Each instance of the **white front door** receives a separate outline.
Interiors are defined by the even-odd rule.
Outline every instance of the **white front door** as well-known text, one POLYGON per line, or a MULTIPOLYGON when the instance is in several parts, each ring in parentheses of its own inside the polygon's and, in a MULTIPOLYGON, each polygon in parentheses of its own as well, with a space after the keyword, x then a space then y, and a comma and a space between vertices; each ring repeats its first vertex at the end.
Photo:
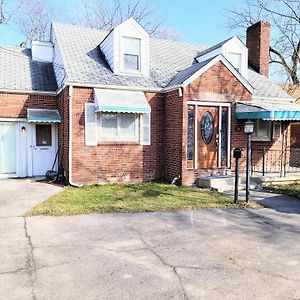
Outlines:
POLYGON ((44 176, 49 169, 50 171, 54 162, 57 148, 57 139, 56 126, 53 124, 33 124, 32 139, 32 143, 31 147, 32 151, 32 176, 44 176))
POLYGON ((0 174, 16 174, 16 170, 17 166, 16 161, 16 124, 7 122, 0 123, 0 174))

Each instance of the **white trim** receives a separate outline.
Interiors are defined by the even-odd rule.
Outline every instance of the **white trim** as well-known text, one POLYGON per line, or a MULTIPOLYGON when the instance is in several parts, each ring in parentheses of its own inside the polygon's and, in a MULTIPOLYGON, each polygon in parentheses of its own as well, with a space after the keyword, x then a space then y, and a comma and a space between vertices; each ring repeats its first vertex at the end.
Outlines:
POLYGON ((25 118, 0 118, 0 122, 27 122, 27 119, 25 118))
MULTIPOLYGON (((153 88, 141 87, 124 86, 118 85, 109 85, 97 84, 81 83, 66 81, 66 85, 71 85, 75 87, 79 87, 96 88, 108 89, 119 90, 124 90, 150 92, 161 92, 164 90, 162 89, 153 88)), ((177 88, 174 88, 172 86, 172 90, 177 88)), ((178 88, 179 87, 181 86, 176 87, 178 88)))
POLYGON ((194 123, 195 128, 194 147, 195 147, 194 152, 194 169, 197 169, 198 155, 198 105, 195 105, 195 119, 194 121, 195 125, 194 123))
POLYGON ((228 125, 227 133, 228 131, 227 140, 227 168, 230 168, 231 164, 231 106, 229 106, 228 109, 228 118, 227 123, 228 121, 227 127, 228 125))
POLYGON ((207 106, 215 106, 230 107, 231 105, 231 103, 229 102, 217 102, 201 101, 192 101, 190 100, 186 102, 188 103, 186 104, 190 105, 207 106))
POLYGON ((254 89, 250 83, 236 70, 233 66, 222 54, 218 55, 203 67, 192 75, 186 80, 182 83, 182 86, 185 87, 191 83, 205 72, 215 64, 216 62, 221 61, 227 68, 240 82, 252 95, 254 90, 254 89))
POLYGON ((52 96, 56 96, 58 92, 54 91, 49 92, 45 91, 41 91, 25 90, 18 90, 4 89, 0 89, 0 92, 3 93, 21 94, 28 94, 37 95, 52 96))
POLYGON ((222 106, 219 106, 218 111, 219 118, 218 121, 218 154, 217 158, 218 162, 217 161, 218 167, 219 168, 221 168, 222 163, 221 162, 221 154, 222 148, 221 150, 222 129, 221 131, 222 123, 222 106))

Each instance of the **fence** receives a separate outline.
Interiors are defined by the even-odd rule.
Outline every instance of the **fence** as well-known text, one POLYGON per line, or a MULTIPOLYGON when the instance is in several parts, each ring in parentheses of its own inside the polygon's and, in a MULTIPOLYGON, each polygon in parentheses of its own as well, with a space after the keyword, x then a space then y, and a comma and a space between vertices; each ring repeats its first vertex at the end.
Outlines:
POLYGON ((271 150, 264 148, 260 149, 252 149, 251 156, 251 167, 252 173, 260 173, 264 176, 271 173, 284 177, 289 174, 294 173, 300 173, 300 149, 296 149, 290 148, 283 150, 271 150))

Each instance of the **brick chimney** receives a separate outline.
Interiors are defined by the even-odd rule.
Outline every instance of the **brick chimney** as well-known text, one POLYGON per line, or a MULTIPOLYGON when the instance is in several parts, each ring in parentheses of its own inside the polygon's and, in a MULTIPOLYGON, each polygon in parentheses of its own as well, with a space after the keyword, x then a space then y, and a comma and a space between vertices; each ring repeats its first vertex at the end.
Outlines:
POLYGON ((248 60, 249 66, 261 74, 268 77, 269 73, 269 57, 270 35, 270 29, 271 25, 267 22, 260 21, 247 28, 247 32, 246 45, 248 49, 248 60))

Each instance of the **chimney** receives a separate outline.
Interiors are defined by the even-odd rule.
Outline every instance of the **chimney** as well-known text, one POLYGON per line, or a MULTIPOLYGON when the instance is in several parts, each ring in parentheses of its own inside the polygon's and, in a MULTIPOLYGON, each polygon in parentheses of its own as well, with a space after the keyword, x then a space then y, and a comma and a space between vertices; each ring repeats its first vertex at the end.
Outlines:
POLYGON ((271 25, 267 22, 260 21, 247 28, 246 45, 248 49, 248 65, 261 74, 268 77, 269 73, 269 57, 270 35, 270 29, 271 25))

